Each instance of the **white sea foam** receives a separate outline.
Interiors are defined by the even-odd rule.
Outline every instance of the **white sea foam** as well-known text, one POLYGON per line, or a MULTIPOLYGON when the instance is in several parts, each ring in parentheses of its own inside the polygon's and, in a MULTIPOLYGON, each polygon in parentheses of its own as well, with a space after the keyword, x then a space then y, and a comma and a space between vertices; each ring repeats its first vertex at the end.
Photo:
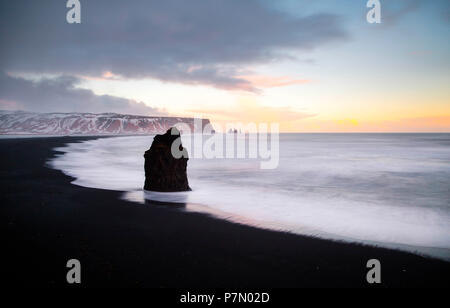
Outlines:
POLYGON ((187 210, 211 213, 219 217, 262 227, 327 238, 368 243, 414 251, 450 260, 450 134, 281 134, 280 139, 280 164, 276 170, 260 170, 258 160, 242 159, 190 159, 188 166, 188 176, 193 192, 172 194, 158 193, 145 194, 141 189, 144 180, 143 155, 152 142, 152 137, 114 137, 69 144, 58 150, 64 153, 50 162, 52 166, 76 178, 75 184, 88 187, 126 191, 126 199, 142 202, 146 198, 162 201, 187 203, 187 210))

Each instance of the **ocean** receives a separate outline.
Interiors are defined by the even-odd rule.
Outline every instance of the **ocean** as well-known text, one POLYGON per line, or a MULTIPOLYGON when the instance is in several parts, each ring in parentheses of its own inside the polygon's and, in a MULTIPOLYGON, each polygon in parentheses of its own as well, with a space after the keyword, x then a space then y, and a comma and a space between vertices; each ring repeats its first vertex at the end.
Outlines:
MULTIPOLYGON (((94 188, 124 191, 123 198, 145 206, 153 206, 146 199, 187 204, 183 210, 206 213, 222 219, 258 227, 327 239, 365 244, 404 250, 450 261, 450 134, 331 134, 279 134, 279 163, 276 169, 261 169, 259 159, 222 159, 190 158, 188 165, 188 177, 192 191, 184 193, 147 193, 142 190, 144 179, 144 153, 151 145, 154 136, 132 136, 103 138, 77 143, 70 143, 58 149, 61 153, 47 163, 51 166, 75 178, 73 184, 94 188)), ((190 136, 182 136, 185 144, 190 136)))

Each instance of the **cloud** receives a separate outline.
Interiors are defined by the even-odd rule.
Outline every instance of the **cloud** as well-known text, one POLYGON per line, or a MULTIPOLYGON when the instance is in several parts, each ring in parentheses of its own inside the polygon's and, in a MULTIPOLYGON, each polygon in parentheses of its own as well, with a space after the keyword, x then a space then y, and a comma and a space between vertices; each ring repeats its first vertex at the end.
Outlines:
POLYGON ((450 132, 450 116, 446 115, 441 115, 437 116, 421 117, 400 119, 396 121, 384 121, 383 124, 387 131, 407 131, 412 132, 416 131, 425 132, 450 132))
POLYGON ((253 87, 260 88, 266 88, 281 87, 286 86, 303 84, 310 83, 310 80, 302 79, 295 79, 288 76, 276 76, 254 75, 249 75, 247 76, 239 76, 241 78, 248 81, 253 87))
POLYGON ((422 50, 414 50, 409 52, 408 54, 415 56, 430 56, 434 53, 430 50, 426 50, 424 49, 422 50))
POLYGON ((420 117, 410 118, 404 118, 392 120, 375 120, 339 119, 331 120, 307 119, 299 123, 292 127, 292 131, 319 132, 402 132, 406 133, 421 132, 450 132, 450 115, 439 115, 437 116, 420 117))
POLYGON ((252 65, 289 58, 288 53, 314 49, 327 43, 344 40, 348 35, 337 15, 324 13, 298 17, 270 8, 271 2, 259 0, 217 0, 213 1, 193 0, 169 0, 159 1, 137 0, 133 1, 113 0, 82 1, 81 24, 67 24, 65 1, 35 1, 15 0, 0 2, 0 70, 6 71, 101 76, 107 72, 109 76, 121 76, 125 78, 155 78, 163 81, 207 85, 229 90, 240 89, 257 92, 257 87, 247 80, 239 77, 242 69, 252 65))
POLYGON ((90 112, 94 113, 111 112, 126 114, 147 115, 168 115, 165 111, 150 107, 141 102, 113 96, 105 95, 97 95, 90 90, 75 87, 81 80, 72 76, 64 76, 53 78, 47 78, 36 81, 31 81, 26 79, 14 77, 0 73, 0 109, 13 110, 23 110, 39 112, 90 112))
POLYGON ((196 116, 210 118, 214 121, 221 123, 237 121, 247 122, 249 121, 260 123, 279 122, 290 122, 316 116, 312 114, 296 110, 290 107, 284 106, 270 106, 262 105, 252 98, 245 98, 247 99, 242 99, 236 102, 235 106, 228 106, 231 108, 223 109, 194 109, 186 110, 196 116))
POLYGON ((410 13, 415 11, 421 6, 423 1, 419 0, 400 0, 398 1, 394 1, 386 2, 386 6, 382 4, 382 21, 385 26, 391 26, 399 22, 403 18, 410 13))

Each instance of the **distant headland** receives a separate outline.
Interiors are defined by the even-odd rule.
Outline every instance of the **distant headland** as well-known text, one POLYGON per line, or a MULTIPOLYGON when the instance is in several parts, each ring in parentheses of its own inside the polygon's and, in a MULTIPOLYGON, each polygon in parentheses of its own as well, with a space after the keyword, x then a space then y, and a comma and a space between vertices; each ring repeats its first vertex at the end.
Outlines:
POLYGON ((202 127, 194 128, 194 118, 176 117, 143 116, 108 113, 95 114, 91 113, 40 113, 21 111, 4 111, 0 110, 0 134, 17 135, 139 135, 164 133, 170 128, 179 123, 188 124, 193 132, 201 132, 206 125, 210 124, 209 119, 202 119, 202 127))

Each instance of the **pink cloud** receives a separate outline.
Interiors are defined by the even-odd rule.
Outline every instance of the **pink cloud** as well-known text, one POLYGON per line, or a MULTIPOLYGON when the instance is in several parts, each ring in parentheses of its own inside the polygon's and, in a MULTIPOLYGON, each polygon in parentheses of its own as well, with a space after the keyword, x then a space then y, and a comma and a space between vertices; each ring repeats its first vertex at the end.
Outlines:
POLYGON ((19 110, 21 109, 21 105, 14 101, 12 101, 0 99, 0 110, 19 110))
POLYGON ((303 79, 298 79, 292 78, 288 76, 277 76, 255 75, 249 75, 245 76, 238 76, 236 77, 247 81, 255 88, 270 88, 287 86, 304 84, 312 82, 311 80, 303 79))

